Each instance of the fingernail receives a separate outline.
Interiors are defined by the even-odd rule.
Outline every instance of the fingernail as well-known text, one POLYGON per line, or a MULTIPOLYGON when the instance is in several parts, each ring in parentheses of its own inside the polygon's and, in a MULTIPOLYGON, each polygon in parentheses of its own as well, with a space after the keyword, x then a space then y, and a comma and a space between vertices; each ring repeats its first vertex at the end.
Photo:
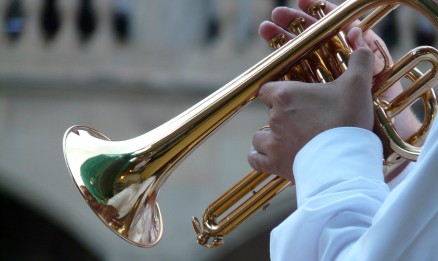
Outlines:
POLYGON ((363 36, 362 31, 359 27, 358 30, 359 28, 358 36, 356 40, 356 43, 358 47, 362 47, 364 42, 363 40, 363 36))

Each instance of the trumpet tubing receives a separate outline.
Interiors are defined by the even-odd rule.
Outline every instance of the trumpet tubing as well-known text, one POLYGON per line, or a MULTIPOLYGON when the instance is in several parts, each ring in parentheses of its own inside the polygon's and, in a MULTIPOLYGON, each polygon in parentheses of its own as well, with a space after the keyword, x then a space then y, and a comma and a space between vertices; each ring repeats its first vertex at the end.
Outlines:
MULTIPOLYGON (((370 28, 389 12, 399 5, 405 5, 421 13, 438 29, 438 6, 431 0, 353 0, 344 3, 328 15, 324 15, 323 4, 314 6, 314 12, 320 20, 304 31, 298 20, 290 29, 299 33, 293 41, 274 43, 278 49, 245 72, 192 107, 166 123, 138 137, 124 141, 112 141, 100 132, 86 126, 73 126, 65 133, 63 145, 66 164, 81 194, 90 207, 103 223, 115 233, 132 244, 142 247, 153 247, 162 237, 163 222, 157 200, 160 188, 178 164, 195 148, 218 128, 250 102, 256 98, 259 87, 266 82, 279 79, 318 82, 326 82, 338 78, 347 67, 348 57, 351 51, 342 33, 343 29, 369 11, 376 9, 359 24, 364 32, 370 28)), ((438 51, 431 47, 419 47, 409 53, 393 66, 388 66, 374 80, 373 95, 377 121, 381 131, 380 137, 385 144, 385 172, 389 173, 406 160, 415 160, 421 148, 415 145, 424 139, 436 114, 436 100, 432 87, 437 83, 438 51), (403 140, 392 123, 392 118, 419 98, 423 100, 424 116, 423 126, 407 140, 403 140), (392 101, 384 101, 380 95, 395 82, 404 77, 412 81, 412 85, 392 101), (431 69, 424 74, 416 66, 423 62, 431 63, 431 69)), ((224 237, 291 183, 286 180, 257 171, 253 171, 214 202, 204 213, 202 223, 196 218, 192 220, 199 243, 207 248, 222 245, 224 237), (250 192, 255 193, 221 220, 217 219, 250 192), (267 179, 267 184, 257 191, 252 190, 267 179)))

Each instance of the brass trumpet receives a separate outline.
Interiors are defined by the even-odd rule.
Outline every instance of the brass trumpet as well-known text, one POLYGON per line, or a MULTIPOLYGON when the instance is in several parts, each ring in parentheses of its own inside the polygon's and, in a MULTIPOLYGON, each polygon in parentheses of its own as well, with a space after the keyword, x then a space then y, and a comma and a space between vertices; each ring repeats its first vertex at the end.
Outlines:
MULTIPOLYGON (((400 4, 421 12, 438 30, 438 5, 432 0, 355 0, 346 2, 325 17, 317 7, 316 12, 320 20, 291 41, 284 43, 274 52, 248 70, 189 109, 162 125, 138 137, 124 141, 111 141, 106 136, 91 128, 83 126, 74 126, 67 130, 63 141, 64 156, 69 170, 84 199, 97 216, 114 232, 132 244, 142 247, 153 247, 162 237, 163 224, 157 198, 159 190, 174 169, 189 153, 218 128, 250 102, 256 98, 259 87, 265 82, 285 78, 327 81, 334 79, 345 70, 351 50, 342 39, 342 30, 369 11, 376 9, 361 22, 362 31, 368 30, 388 13, 400 4)), ((374 80, 373 94, 376 117, 382 141, 386 143, 384 165, 387 173, 406 160, 415 160, 421 149, 417 144, 426 137, 437 110, 435 95, 432 88, 438 81, 438 51, 431 47, 420 47, 411 51, 393 66, 387 66, 374 80), (421 128, 407 140, 401 139, 392 123, 393 117, 418 99, 423 99, 424 119, 421 128), (392 101, 385 101, 379 96, 388 88, 403 77, 412 81, 412 85, 392 101), (423 62, 431 63, 431 69, 424 73, 416 66, 423 62)), ((214 247, 223 244, 223 236, 229 233, 256 211, 262 207, 290 183, 286 180, 264 173, 253 171, 210 206, 205 212, 203 218, 203 229, 198 219, 192 218, 200 245, 214 247), (219 222, 217 218, 269 177, 273 179, 219 222)))

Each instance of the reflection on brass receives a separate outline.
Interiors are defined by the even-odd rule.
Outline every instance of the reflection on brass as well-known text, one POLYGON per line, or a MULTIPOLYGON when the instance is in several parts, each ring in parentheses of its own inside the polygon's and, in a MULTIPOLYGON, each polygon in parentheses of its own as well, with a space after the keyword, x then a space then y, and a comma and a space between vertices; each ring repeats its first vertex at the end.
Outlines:
MULTIPOLYGON (((251 68, 209 96, 170 121, 138 137, 123 141, 112 141, 96 130, 83 126, 73 126, 65 133, 63 146, 65 159, 69 170, 84 199, 99 218, 114 232, 132 244, 143 247, 152 247, 161 239, 163 226, 161 213, 156 200, 159 190, 178 163, 211 134, 256 97, 260 86, 266 82, 285 78, 287 73, 313 74, 309 76, 292 76, 298 79, 313 81, 331 80, 319 74, 310 67, 322 67, 322 64, 313 65, 315 53, 324 63, 323 73, 330 73, 336 79, 336 63, 346 63, 351 50, 341 38, 334 41, 342 43, 334 48, 332 42, 348 25, 370 11, 376 9, 359 24, 364 32, 400 4, 416 10, 427 18, 438 29, 438 6, 431 0, 402 0, 398 1, 356 0, 346 2, 276 50, 251 68), (331 61, 341 53, 343 57, 338 61, 331 61), (328 50, 335 53, 326 58, 328 50)), ((437 84, 438 51, 431 47, 421 47, 413 50, 392 66, 388 66, 374 80, 373 89, 374 105, 381 139, 389 144, 384 161, 386 175, 406 160, 416 160, 421 148, 415 146, 425 139, 436 113, 436 100, 432 87, 437 84), (401 139, 392 123, 392 118, 418 98, 423 99, 424 119, 421 129, 407 140, 401 139), (412 81, 412 85, 392 101, 386 101, 379 95, 403 77, 412 81), (430 63, 431 69, 424 73, 417 68, 418 63, 430 63)), ((287 180, 269 174, 253 171, 210 205, 204 213, 202 221, 192 218, 199 244, 208 247, 223 245, 223 237, 232 231, 257 210, 266 206, 268 202, 290 184, 287 180), (267 183, 262 188, 256 189, 261 183, 267 183), (228 213, 224 218, 218 219, 224 212, 228 213), (236 202, 244 202, 232 209, 236 202)))
POLYGON ((305 30, 304 27, 305 19, 302 17, 301 17, 294 19, 288 26, 288 30, 292 33, 296 34, 297 35, 301 33, 305 30))
POLYGON ((270 47, 275 49, 279 48, 287 42, 286 36, 283 34, 279 34, 271 39, 269 43, 270 47))

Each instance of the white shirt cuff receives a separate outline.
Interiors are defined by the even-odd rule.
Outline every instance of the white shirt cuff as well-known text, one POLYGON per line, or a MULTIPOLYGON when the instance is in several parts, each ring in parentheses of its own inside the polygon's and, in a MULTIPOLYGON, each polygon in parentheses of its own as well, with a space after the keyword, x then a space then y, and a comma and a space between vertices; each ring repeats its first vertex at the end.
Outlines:
POLYGON ((306 198, 315 193, 317 189, 323 186, 336 180, 342 180, 360 177, 383 181, 384 178, 382 170, 383 150, 380 139, 372 132, 364 129, 352 127, 341 127, 328 130, 316 136, 303 147, 296 156, 294 162, 293 169, 297 190, 297 196, 298 206, 302 205, 306 198))

